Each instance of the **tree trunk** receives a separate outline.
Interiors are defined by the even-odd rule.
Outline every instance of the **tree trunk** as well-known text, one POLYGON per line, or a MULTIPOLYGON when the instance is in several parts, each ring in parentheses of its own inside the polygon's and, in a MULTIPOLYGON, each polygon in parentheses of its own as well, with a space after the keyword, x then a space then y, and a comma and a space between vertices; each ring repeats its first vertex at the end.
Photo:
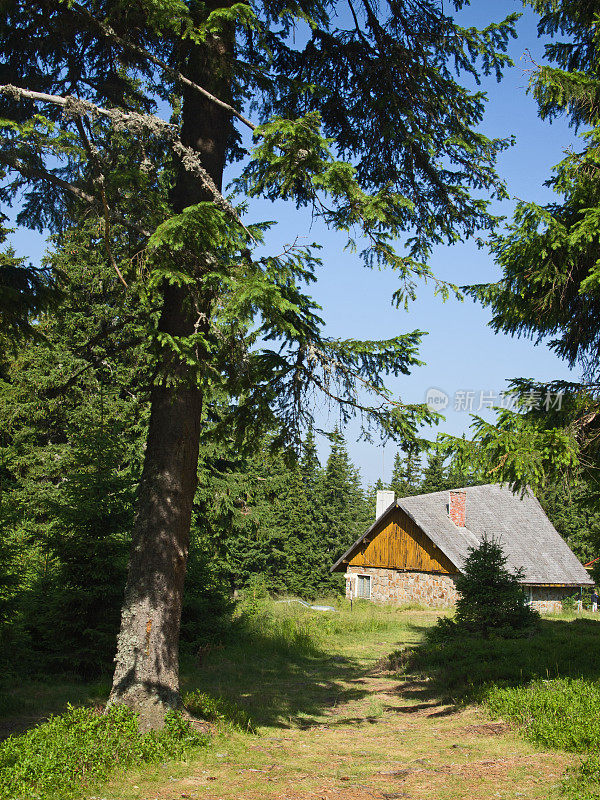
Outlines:
MULTIPOLYGON (((179 631, 193 501, 197 485, 197 469, 202 406, 202 396, 193 370, 173 357, 168 380, 153 389, 147 445, 139 492, 129 569, 117 646, 116 665, 109 705, 124 704, 140 714, 140 729, 161 728, 166 710, 179 706, 179 631)), ((184 92, 181 138, 184 144, 194 148, 217 186, 221 188, 226 149, 231 129, 230 115, 191 90, 184 92)), ((190 44, 184 56, 185 70, 190 78, 227 101, 230 94, 233 41, 215 37, 209 43, 198 46, 190 44)), ((201 319, 201 328, 207 329, 211 310, 210 297, 198 302, 203 296, 201 283, 202 257, 198 255, 199 286, 192 304, 189 289, 166 285, 163 292, 163 307, 158 330, 176 336, 190 336, 201 319)), ((212 198, 199 181, 180 167, 172 198, 174 212, 179 213, 187 206, 212 198)))

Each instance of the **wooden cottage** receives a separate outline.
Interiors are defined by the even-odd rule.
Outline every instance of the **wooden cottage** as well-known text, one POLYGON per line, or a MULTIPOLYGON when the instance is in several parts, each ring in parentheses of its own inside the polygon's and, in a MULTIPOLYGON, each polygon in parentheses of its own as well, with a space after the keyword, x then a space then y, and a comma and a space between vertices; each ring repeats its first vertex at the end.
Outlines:
POLYGON ((376 521, 342 556, 330 571, 345 571, 346 596, 400 604, 417 602, 427 606, 448 607, 457 601, 454 579, 460 572, 470 548, 477 547, 485 535, 501 543, 510 570, 523 569, 522 583, 533 606, 542 612, 561 611, 563 599, 593 585, 592 579, 550 522, 535 496, 530 491, 522 498, 497 483, 443 492, 438 492, 393 500, 393 493, 378 493, 378 509, 376 521))

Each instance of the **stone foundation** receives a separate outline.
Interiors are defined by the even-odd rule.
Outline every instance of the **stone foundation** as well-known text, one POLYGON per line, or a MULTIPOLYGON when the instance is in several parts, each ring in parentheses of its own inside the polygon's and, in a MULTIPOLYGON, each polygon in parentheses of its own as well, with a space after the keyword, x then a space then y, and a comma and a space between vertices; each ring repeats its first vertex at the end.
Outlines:
MULTIPOLYGON (((371 579, 371 600, 380 603, 388 602, 399 604, 417 603, 429 607, 447 608, 453 606, 458 598, 453 575, 412 571, 404 571, 384 568, 348 566, 346 574, 346 597, 357 599, 357 588, 356 575, 368 575, 371 579)), ((541 614, 562 612, 562 600, 577 591, 576 587, 564 587, 524 586, 525 591, 529 594, 531 605, 541 614)))
POLYGON ((429 607, 447 608, 454 605, 458 596, 452 575, 369 567, 365 568, 348 566, 346 576, 346 595, 348 599, 357 597, 356 580, 353 575, 369 575, 371 579, 371 599, 375 602, 391 602, 399 604, 416 603, 429 607))

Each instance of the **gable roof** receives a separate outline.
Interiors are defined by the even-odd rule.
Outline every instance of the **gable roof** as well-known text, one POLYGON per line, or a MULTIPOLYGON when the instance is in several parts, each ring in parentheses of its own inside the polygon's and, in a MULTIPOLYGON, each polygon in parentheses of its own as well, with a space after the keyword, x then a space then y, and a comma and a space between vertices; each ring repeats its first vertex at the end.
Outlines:
POLYGON ((448 490, 402 498, 393 503, 332 567, 331 572, 349 560, 355 550, 396 507, 402 509, 460 571, 471 547, 477 547, 485 535, 499 541, 506 557, 508 568, 514 571, 520 568, 524 571, 522 582, 528 584, 540 584, 593 585, 593 580, 548 519, 540 504, 530 490, 522 498, 500 484, 465 487, 466 497, 466 528, 457 527, 448 516, 448 490))

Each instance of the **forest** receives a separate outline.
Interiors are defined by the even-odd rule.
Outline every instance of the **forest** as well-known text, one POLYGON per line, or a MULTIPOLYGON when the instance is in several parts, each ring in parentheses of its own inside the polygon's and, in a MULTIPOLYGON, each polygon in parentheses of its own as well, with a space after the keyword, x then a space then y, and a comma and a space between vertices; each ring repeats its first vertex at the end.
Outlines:
MULTIPOLYGON (((600 785, 600 765, 592 747, 598 736, 597 618, 584 614, 542 619, 527 611, 521 631, 469 630, 436 611, 345 604, 343 578, 329 568, 374 520, 376 491, 391 488, 398 497, 496 482, 535 493, 553 524, 583 564, 600 557, 598 356, 600 348, 600 116, 600 17, 593 1, 524 0, 501 17, 490 3, 461 0, 255 0, 8 0, 0 6, 0 714, 11 717, 0 747, 0 799, 54 800, 80 797, 121 769, 136 767, 143 772, 110 789, 111 797, 175 797, 159 769, 191 769, 200 783, 211 770, 231 781, 218 796, 238 798, 242 772, 269 772, 278 759, 310 787, 295 797, 352 796, 366 774, 374 797, 405 797, 403 785, 438 780, 425 764, 431 751, 456 788, 453 798, 491 796, 490 772, 509 793, 515 785, 507 763, 518 758, 519 796, 540 798, 524 763, 535 763, 547 788, 557 786, 551 750, 570 773, 560 792, 584 800, 600 785), (420 367, 427 320, 410 314, 426 291, 437 301, 475 302, 496 334, 538 343, 569 369, 570 379, 501 376, 514 403, 472 420, 468 435, 449 435, 437 410, 397 394, 420 367), (540 64, 527 48, 524 88, 542 124, 561 119, 573 134, 546 180, 548 203, 513 196, 501 166, 515 138, 487 123, 488 89, 511 73, 522 14, 533 26, 540 64), (384 270, 395 278, 388 305, 407 311, 387 337, 371 319, 372 339, 340 334, 317 298, 324 278, 344 293, 351 263, 366 268, 374 285, 384 270), (476 283, 436 272, 438 254, 465 242, 481 250, 498 279, 476 283), (367 485, 350 455, 348 435, 386 446, 395 456, 390 482, 367 485), (360 767, 354 726, 378 736, 397 710, 386 747, 395 762, 360 767), (320 618, 286 604, 291 597, 334 604, 320 618), (228 742, 240 763, 219 760, 215 740, 228 742), (438 740, 437 716, 452 748, 447 753, 438 740), (33 255, 33 232, 46 243, 43 256, 33 255), (310 738, 317 729, 329 739, 326 748, 310 738), (562 401, 547 408, 539 400, 552 394, 562 401), (573 722, 569 737, 555 720, 573 722), (264 750, 249 738, 266 734, 264 750)), ((523 611, 525 598, 497 548, 494 557, 514 603, 523 611)), ((247 797, 274 797, 279 789, 254 776, 247 797)))
MULTIPOLYGON (((0 388, 2 431, 2 615, 0 619, 4 671, 15 674, 74 673, 88 680, 110 675, 124 589, 138 481, 149 412, 148 401, 139 380, 143 351, 134 345, 136 333, 121 326, 114 338, 97 334, 113 320, 121 286, 110 265, 89 264, 89 248, 69 236, 68 245, 53 254, 52 270, 62 279, 60 303, 37 323, 36 339, 21 344, 5 355, 0 388), (75 268, 85 252, 87 274, 75 268), (91 339, 95 345, 82 352, 91 339)), ((273 447, 275 432, 265 434, 242 454, 234 444, 216 446, 208 430, 200 448, 200 485, 194 503, 190 551, 182 614, 182 647, 189 653, 214 640, 230 614, 232 599, 249 591, 310 599, 344 593, 343 576, 328 569, 374 520, 376 489, 392 489, 398 497, 490 482, 489 468, 465 455, 447 452, 441 442, 414 444, 396 452, 390 483, 364 487, 338 427, 330 433, 327 463, 320 464, 313 430, 309 428, 298 453, 273 447)), ((584 501, 591 491, 581 480, 565 489, 564 482, 546 480, 537 493, 552 522, 584 563, 595 559, 600 538, 600 512, 584 501)))

